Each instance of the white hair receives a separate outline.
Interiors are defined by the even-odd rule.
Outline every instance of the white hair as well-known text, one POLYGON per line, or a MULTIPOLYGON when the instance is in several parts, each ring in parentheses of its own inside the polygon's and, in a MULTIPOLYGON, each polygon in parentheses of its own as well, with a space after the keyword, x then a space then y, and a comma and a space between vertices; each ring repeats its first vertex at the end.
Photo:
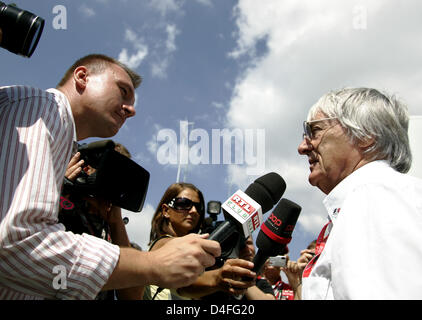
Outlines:
POLYGON ((364 151, 369 160, 382 159, 389 161, 390 165, 398 171, 404 173, 408 172, 411 166, 412 158, 409 142, 408 133, 409 119, 407 106, 395 97, 371 88, 347 88, 336 91, 331 91, 319 99, 317 103, 311 108, 308 114, 308 121, 313 120, 317 112, 321 112, 328 117, 336 117, 353 143, 374 139, 374 143, 364 151))

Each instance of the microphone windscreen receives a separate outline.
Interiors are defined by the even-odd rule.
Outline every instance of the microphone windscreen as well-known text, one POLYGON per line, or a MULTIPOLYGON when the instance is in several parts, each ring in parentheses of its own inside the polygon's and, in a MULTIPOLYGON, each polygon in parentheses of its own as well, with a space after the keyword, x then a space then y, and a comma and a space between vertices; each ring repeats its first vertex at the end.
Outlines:
POLYGON ((284 193, 286 188, 286 184, 282 177, 278 174, 274 172, 271 172, 267 174, 256 179, 254 182, 262 186, 270 195, 272 199, 272 206, 273 206, 279 201, 281 197, 284 193))
POLYGON ((262 210, 263 213, 268 211, 273 207, 272 198, 268 191, 260 185, 256 183, 251 183, 245 191, 246 194, 257 202, 261 206, 262 210))
POLYGON ((295 203, 287 199, 282 199, 276 207, 268 219, 263 224, 256 240, 256 245, 259 249, 270 253, 270 256, 274 255, 283 254, 287 247, 287 244, 291 241, 291 236, 301 211, 301 207, 295 203))

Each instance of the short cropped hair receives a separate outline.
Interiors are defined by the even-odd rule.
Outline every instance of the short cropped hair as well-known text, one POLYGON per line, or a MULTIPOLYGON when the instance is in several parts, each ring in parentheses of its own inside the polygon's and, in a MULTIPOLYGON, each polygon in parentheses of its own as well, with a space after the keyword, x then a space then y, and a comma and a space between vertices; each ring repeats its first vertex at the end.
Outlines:
POLYGON ((108 56, 101 54, 91 54, 77 60, 66 72, 65 74, 56 87, 62 87, 72 76, 75 69, 80 66, 86 66, 90 72, 94 74, 103 72, 107 68, 109 64, 115 64, 119 66, 126 71, 130 78, 135 89, 140 85, 142 81, 142 77, 132 70, 129 67, 117 60, 108 56))
POLYGON ((317 103, 312 106, 308 114, 308 121, 313 119, 318 111, 323 113, 327 117, 336 117, 353 143, 374 139, 374 144, 369 147, 365 152, 370 162, 377 159, 387 160, 394 169, 400 172, 405 173, 409 171, 412 161, 412 157, 408 135, 409 119, 407 106, 395 97, 371 88, 345 88, 340 90, 330 92, 321 97, 317 103))

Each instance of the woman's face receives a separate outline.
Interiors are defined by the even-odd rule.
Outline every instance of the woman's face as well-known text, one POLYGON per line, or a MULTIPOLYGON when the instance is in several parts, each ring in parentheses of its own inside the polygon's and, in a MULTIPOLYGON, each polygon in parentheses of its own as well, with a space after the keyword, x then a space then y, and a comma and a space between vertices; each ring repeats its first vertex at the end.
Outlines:
MULTIPOLYGON (((194 229, 198 225, 200 218, 200 214, 197 209, 194 205, 188 210, 183 210, 171 208, 169 205, 165 204, 163 206, 163 214, 168 220, 171 227, 177 236, 183 236, 187 234, 194 229)), ((186 198, 196 203, 200 203, 200 199, 196 191, 189 189, 185 189, 179 193, 175 198, 186 198)))

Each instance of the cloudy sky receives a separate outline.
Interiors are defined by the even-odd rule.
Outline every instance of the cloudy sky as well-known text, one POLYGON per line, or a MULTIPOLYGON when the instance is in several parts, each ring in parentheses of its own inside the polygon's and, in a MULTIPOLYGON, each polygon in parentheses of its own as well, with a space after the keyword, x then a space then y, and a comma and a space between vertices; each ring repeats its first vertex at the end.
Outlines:
MULTIPOLYGON (((151 173, 151 181, 144 208, 141 213, 124 212, 129 219, 128 230, 131 239, 147 249, 151 216, 166 188, 177 179, 194 183, 203 191, 206 201, 217 200, 223 201, 238 188, 243 190, 260 175, 273 171, 279 173, 288 184, 284 197, 302 205, 302 212, 293 235, 290 251, 293 258, 314 239, 325 222, 326 214, 321 203, 324 195, 306 182, 309 171, 306 159, 298 155, 297 148, 302 136, 302 123, 310 106, 329 90, 350 86, 370 86, 396 94, 407 103, 411 116, 412 141, 421 136, 422 94, 420 87, 422 80, 422 23, 420 16, 422 5, 421 1, 371 0, 332 1, 302 0, 133 0, 39 1, 19 0, 18 6, 42 16, 46 21, 45 29, 37 49, 30 59, 22 58, 2 49, 0 53, 0 85, 23 84, 44 88, 54 87, 68 67, 78 58, 89 53, 103 53, 117 58, 141 74, 145 80, 136 93, 137 116, 128 121, 114 139, 128 147, 135 161, 151 173), (222 137, 233 134, 233 143, 226 145, 222 137)), ((422 176, 420 164, 411 173, 422 176)), ((422 159, 414 146, 415 159, 422 159)))

